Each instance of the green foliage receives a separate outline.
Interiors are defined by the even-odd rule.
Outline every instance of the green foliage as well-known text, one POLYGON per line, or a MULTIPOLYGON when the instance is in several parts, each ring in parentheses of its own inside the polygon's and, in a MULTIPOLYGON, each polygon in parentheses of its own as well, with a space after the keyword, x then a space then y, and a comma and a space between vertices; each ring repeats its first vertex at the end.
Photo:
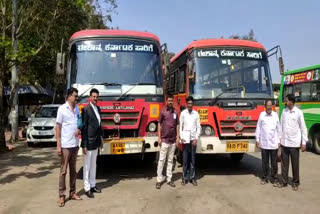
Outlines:
POLYGON ((257 41, 257 39, 255 37, 253 29, 251 29, 249 33, 241 36, 237 35, 239 34, 232 35, 228 38, 235 39, 240 39, 244 40, 257 41))
POLYGON ((68 47, 68 40, 73 33, 80 30, 92 28, 92 29, 107 28, 107 24, 111 21, 111 15, 117 7, 116 0, 47 0, 18 0, 18 20, 17 24, 18 52, 13 55, 12 44, 12 0, 0 0, 0 54, 0 61, 6 63, 6 65, 2 65, 0 69, 4 69, 4 77, 7 78, 4 82, 8 84, 10 76, 10 69, 14 63, 18 63, 20 69, 19 76, 19 80, 20 84, 32 84, 37 82, 45 86, 54 85, 56 52, 60 52, 62 39, 64 41, 62 47, 65 52, 68 47))
POLYGON ((168 52, 168 58, 169 60, 176 55, 174 54, 176 53, 171 52, 168 52))

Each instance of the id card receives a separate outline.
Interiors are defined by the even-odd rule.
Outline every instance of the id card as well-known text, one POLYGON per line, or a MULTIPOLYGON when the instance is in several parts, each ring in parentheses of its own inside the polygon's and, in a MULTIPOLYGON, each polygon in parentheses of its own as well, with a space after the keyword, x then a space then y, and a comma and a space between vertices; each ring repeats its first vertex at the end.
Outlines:
POLYGON ((176 119, 176 113, 173 113, 173 118, 176 119))

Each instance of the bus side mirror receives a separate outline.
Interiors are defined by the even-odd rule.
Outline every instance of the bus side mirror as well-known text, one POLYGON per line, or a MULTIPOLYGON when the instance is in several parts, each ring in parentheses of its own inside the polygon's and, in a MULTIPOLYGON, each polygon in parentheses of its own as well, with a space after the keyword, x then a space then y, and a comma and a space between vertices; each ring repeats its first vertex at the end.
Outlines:
POLYGON ((170 60, 168 54, 167 44, 165 42, 162 46, 161 44, 161 51, 162 59, 164 74, 168 74, 167 73, 169 70, 170 60))
POLYGON ((193 79, 195 79, 194 64, 192 61, 188 61, 188 75, 189 79, 195 80, 193 79))
POLYGON ((284 73, 284 66, 283 59, 280 55, 279 60, 279 70, 281 75, 285 74, 284 73))
POLYGON ((56 68, 56 75, 64 75, 65 67, 65 53, 57 53, 56 68))

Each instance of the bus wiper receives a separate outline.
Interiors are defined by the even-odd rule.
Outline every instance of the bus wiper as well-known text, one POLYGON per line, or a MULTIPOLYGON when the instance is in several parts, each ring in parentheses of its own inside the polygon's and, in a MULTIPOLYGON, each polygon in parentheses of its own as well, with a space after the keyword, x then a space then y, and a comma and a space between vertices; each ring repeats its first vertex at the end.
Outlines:
POLYGON ((239 88, 243 89, 244 92, 245 90, 245 86, 236 86, 238 87, 228 88, 227 89, 223 91, 215 97, 209 102, 210 105, 214 105, 216 103, 220 96, 222 96, 225 92, 234 90, 235 89, 239 89, 239 88))
POLYGON ((92 85, 84 91, 78 98, 79 99, 83 97, 85 93, 91 89, 95 86, 97 85, 112 86, 121 86, 121 84, 117 83, 101 82, 97 82, 99 83, 91 83, 88 85, 92 85))
POLYGON ((93 83, 89 84, 94 86, 95 85, 113 86, 121 86, 121 84, 119 83, 103 82, 99 82, 97 83, 93 83))
POLYGON ((123 97, 134 88, 139 85, 155 85, 155 83, 133 83, 128 85, 134 85, 130 88, 120 96, 119 97, 117 100, 118 101, 120 101, 122 98, 123 97))

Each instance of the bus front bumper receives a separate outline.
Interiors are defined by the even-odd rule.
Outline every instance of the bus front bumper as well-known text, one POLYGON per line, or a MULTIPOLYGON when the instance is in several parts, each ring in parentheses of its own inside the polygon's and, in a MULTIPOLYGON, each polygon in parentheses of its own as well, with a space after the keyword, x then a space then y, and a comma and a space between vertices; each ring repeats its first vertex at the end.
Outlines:
MULTIPOLYGON (((103 149, 101 150, 100 151, 100 155, 113 155, 134 154, 139 154, 153 152, 158 152, 160 148, 158 145, 158 139, 157 135, 152 137, 142 137, 130 138, 108 139, 104 139, 103 145, 103 149)), ((82 155, 82 149, 80 149, 78 153, 78 155, 82 155)), ((81 145, 81 142, 78 144, 81 145)))
POLYGON ((217 137, 200 137, 199 141, 197 145, 196 153, 200 154, 204 154, 225 153, 247 153, 260 151, 260 150, 256 148, 256 143, 255 139, 232 139, 221 140, 217 137))

